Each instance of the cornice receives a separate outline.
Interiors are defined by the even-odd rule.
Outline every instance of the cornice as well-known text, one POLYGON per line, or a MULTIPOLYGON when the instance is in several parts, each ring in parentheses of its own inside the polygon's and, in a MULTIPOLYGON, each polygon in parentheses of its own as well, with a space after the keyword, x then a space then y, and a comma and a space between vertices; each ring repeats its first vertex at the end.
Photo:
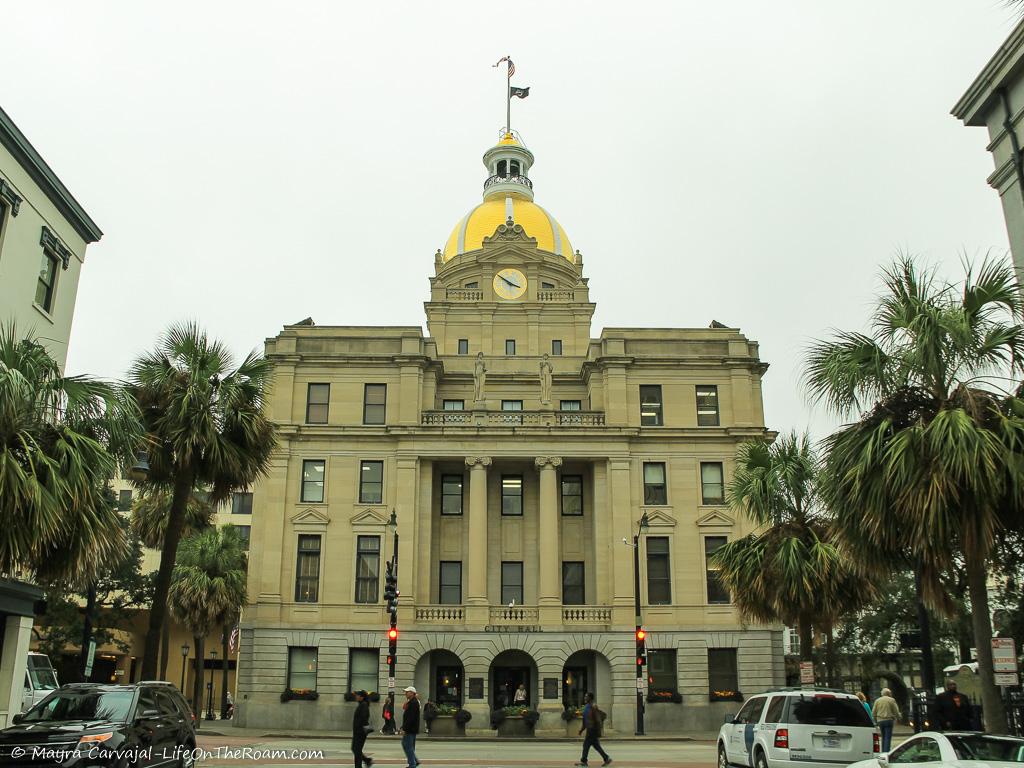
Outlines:
POLYGON ((981 126, 985 124, 983 111, 995 96, 995 92, 1020 65, 1022 54, 1024 54, 1024 21, 1021 21, 1013 30, 951 110, 953 116, 970 126, 981 126))
POLYGON ((0 141, 75 230, 87 243, 96 242, 101 238, 103 233, 48 165, 4 110, 0 107, 0 141))
POLYGON ((10 208, 12 216, 18 216, 20 205, 23 199, 15 192, 13 186, 2 178, 0 178, 0 201, 6 202, 10 208))

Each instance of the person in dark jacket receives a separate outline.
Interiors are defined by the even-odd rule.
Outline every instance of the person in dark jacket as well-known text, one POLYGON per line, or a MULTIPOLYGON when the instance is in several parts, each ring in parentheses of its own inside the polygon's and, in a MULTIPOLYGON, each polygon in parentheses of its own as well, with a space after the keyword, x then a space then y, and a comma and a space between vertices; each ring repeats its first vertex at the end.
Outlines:
POLYGON ((946 683, 946 690, 935 697, 935 712, 941 731, 972 731, 972 711, 969 698, 964 694, 958 692, 956 682, 950 679, 946 683))
POLYGON ((366 690, 361 690, 353 692, 357 703, 353 718, 352 731, 352 750, 355 761, 355 768, 370 768, 373 764, 373 760, 362 752, 368 733, 372 729, 369 722, 370 718, 369 707, 366 690))
POLYGON ((583 748, 581 760, 575 766, 587 766, 589 753, 592 746, 603 758, 602 766, 606 766, 612 764, 612 758, 605 752, 600 743, 603 727, 604 714, 600 711, 595 702, 593 694, 588 692, 584 698, 585 705, 582 714, 582 727, 578 733, 582 734, 586 731, 583 744, 583 748))
POLYGON ((415 687, 409 686, 404 689, 406 700, 404 707, 401 729, 402 737, 402 747, 407 759, 407 768, 416 768, 420 763, 415 753, 416 738, 420 729, 420 707, 415 687))
POLYGON ((389 692, 385 700, 382 710, 383 725, 380 732, 383 735, 394 735, 396 732, 394 717, 394 694, 389 692))

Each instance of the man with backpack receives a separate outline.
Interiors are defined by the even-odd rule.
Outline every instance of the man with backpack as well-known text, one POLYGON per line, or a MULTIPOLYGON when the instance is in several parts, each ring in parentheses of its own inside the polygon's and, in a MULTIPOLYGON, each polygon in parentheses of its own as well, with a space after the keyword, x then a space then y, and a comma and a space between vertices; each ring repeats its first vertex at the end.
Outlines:
POLYGON ((605 713, 599 709, 594 700, 594 694, 587 692, 584 699, 585 704, 582 714, 582 725, 579 734, 587 733, 584 738, 582 756, 580 761, 575 766, 587 766, 589 752, 592 746, 603 758, 603 767, 612 764, 612 759, 603 749, 600 743, 605 717, 605 713))

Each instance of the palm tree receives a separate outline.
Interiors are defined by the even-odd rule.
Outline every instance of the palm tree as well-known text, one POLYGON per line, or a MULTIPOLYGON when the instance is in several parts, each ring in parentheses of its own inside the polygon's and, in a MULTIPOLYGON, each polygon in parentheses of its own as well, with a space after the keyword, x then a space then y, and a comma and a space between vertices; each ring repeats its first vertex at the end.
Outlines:
POLYGON ((201 660, 205 658, 204 641, 213 628, 227 617, 238 612, 246 600, 246 578, 247 558, 243 541, 234 526, 229 525, 219 529, 209 529, 182 540, 168 598, 172 615, 192 632, 195 644, 197 665, 193 685, 193 706, 197 716, 201 716, 203 704, 201 660))
MULTIPOLYGON (((132 506, 131 529, 144 545, 150 549, 163 550, 167 526, 170 518, 169 512, 172 499, 171 494, 166 488, 154 488, 141 492, 132 506)), ((206 499, 204 493, 197 492, 192 494, 186 505, 185 521, 180 537, 185 538, 212 526, 215 510, 206 499)), ((159 662, 159 679, 166 680, 169 661, 170 625, 165 620, 161 636, 161 650, 159 662)))
POLYGON ((835 340, 817 343, 810 351, 806 377, 811 396, 842 416, 864 414, 826 439, 826 457, 830 502, 853 520, 847 525, 869 544, 885 552, 902 545, 925 570, 924 592, 938 603, 937 570, 961 552, 967 577, 986 723, 991 732, 1006 733, 1005 708, 994 683, 986 563, 1000 528, 1015 521, 1024 498, 1024 476, 1019 459, 1024 448, 1024 401, 1003 387, 1024 372, 1024 305, 1011 268, 987 259, 977 271, 968 265, 963 287, 939 280, 933 270, 920 271, 911 259, 903 256, 883 274, 886 291, 873 314, 871 334, 839 333, 835 340))
POLYGON ((156 675, 157 658, 171 576, 186 517, 186 505, 197 487, 209 488, 209 500, 213 505, 225 501, 233 491, 247 487, 265 473, 275 444, 275 427, 262 413, 271 367, 268 361, 251 352, 236 369, 232 357, 224 345, 207 337, 194 323, 173 326, 160 338, 156 350, 136 360, 129 375, 148 435, 149 473, 145 485, 171 489, 171 502, 143 657, 142 676, 149 679, 156 675))
POLYGON ((40 581, 80 587, 94 581, 103 565, 124 554, 124 540, 115 514, 103 498, 105 484, 127 458, 142 435, 135 401, 120 387, 84 376, 65 377, 44 348, 34 340, 19 337, 13 324, 0 328, 0 539, 0 573, 13 574, 30 570, 40 581))
POLYGON ((790 433, 771 444, 761 441, 740 444, 735 473, 727 494, 731 506, 744 512, 758 528, 756 532, 723 545, 713 556, 712 565, 719 568, 719 575, 732 594, 734 602, 743 615, 762 622, 781 622, 799 628, 802 660, 813 660, 813 624, 830 627, 838 616, 859 606, 874 594, 870 584, 853 572, 845 555, 831 542, 830 520, 817 495, 818 460, 808 437, 790 433))

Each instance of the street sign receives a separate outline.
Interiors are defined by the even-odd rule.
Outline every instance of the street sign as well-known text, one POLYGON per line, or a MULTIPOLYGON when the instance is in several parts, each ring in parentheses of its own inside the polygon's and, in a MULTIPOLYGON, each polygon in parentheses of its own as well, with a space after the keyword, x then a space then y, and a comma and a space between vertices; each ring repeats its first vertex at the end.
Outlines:
POLYGON ((636 678, 636 688, 638 692, 643 692, 644 688, 644 682, 643 678, 636 678))
POLYGON ((88 648, 86 663, 84 672, 84 676, 87 678, 91 676, 93 667, 96 647, 96 643, 95 640, 90 640, 88 648))
POLYGON ((1018 674, 1015 672, 996 672, 994 675, 996 685, 1001 686, 1019 686, 1019 681, 1018 674))
POLYGON ((1017 673, 1017 661, 1015 643, 1014 638, 1007 638, 1000 637, 996 638, 992 638, 992 651, 994 672, 999 673, 1017 673))
POLYGON ((815 682, 813 661, 800 661, 800 679, 801 685, 811 685, 815 682))
POLYGON ((393 677, 389 677, 388 680, 388 685, 389 689, 393 689, 395 686, 395 678, 393 677))

